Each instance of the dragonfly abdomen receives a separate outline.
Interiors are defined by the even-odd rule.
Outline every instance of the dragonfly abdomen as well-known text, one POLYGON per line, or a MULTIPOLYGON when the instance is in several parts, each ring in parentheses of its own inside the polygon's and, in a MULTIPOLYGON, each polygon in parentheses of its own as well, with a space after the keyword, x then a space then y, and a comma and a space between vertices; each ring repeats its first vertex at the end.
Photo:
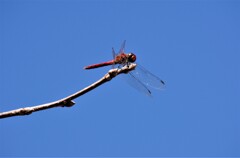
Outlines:
POLYGON ((92 69, 101 67, 115 64, 114 60, 110 60, 112 61, 102 62, 104 63, 95 64, 84 67, 84 69, 92 69))

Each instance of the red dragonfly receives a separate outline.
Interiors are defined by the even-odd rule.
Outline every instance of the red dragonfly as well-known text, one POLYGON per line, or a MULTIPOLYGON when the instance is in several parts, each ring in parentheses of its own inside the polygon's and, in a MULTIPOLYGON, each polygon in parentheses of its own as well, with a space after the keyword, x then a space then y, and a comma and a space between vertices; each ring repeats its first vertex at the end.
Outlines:
MULTIPOLYGON (((163 89, 165 85, 164 81, 154 75, 143 67, 141 65, 137 64, 136 68, 132 71, 130 71, 128 76, 130 76, 128 80, 130 84, 131 85, 141 91, 150 96, 151 94, 151 92, 149 88, 150 87, 157 89, 163 89)), ((106 66, 112 65, 113 66, 118 65, 118 68, 120 68, 135 62, 136 60, 136 56, 134 53, 130 53, 126 54, 125 51, 125 45, 126 41, 124 41, 120 49, 118 54, 115 53, 114 48, 112 48, 113 58, 113 60, 96 64, 90 65, 83 68, 86 69, 92 69, 101 67, 106 66)))

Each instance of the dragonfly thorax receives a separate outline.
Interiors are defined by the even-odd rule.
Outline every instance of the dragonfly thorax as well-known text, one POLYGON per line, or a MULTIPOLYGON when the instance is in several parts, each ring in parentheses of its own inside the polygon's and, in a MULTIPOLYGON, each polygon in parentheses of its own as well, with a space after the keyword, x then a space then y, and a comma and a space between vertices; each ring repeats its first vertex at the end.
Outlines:
POLYGON ((131 62, 135 62, 136 60, 136 55, 132 53, 129 53, 128 56, 128 61, 131 62))

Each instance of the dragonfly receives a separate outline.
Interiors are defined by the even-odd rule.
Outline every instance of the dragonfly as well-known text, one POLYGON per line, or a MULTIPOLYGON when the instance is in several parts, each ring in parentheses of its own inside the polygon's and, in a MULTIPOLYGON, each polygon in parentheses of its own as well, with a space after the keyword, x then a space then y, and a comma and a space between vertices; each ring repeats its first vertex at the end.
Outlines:
MULTIPOLYGON (((151 88, 158 89, 164 89, 165 85, 165 82, 161 79, 153 74, 142 66, 140 64, 136 63, 136 68, 128 73, 128 83, 133 87, 149 96, 153 95, 152 94, 151 88)), ((127 53, 125 53, 125 46, 126 40, 124 40, 122 44, 118 53, 115 53, 115 51, 113 47, 112 49, 113 59, 108 61, 90 65, 89 66, 85 66, 84 69, 93 69, 97 68, 112 65, 114 68, 117 64, 118 66, 118 68, 123 68, 122 67, 130 65, 131 63, 135 63, 135 62, 137 58, 135 54, 131 52, 127 53)))

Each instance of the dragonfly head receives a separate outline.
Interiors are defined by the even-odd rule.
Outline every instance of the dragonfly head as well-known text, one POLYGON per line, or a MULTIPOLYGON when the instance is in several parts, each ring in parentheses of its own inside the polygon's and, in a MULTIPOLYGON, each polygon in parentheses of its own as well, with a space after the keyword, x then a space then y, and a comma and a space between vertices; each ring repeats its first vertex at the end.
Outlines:
POLYGON ((135 62, 136 60, 136 55, 132 53, 129 53, 128 56, 128 61, 131 62, 135 62))

